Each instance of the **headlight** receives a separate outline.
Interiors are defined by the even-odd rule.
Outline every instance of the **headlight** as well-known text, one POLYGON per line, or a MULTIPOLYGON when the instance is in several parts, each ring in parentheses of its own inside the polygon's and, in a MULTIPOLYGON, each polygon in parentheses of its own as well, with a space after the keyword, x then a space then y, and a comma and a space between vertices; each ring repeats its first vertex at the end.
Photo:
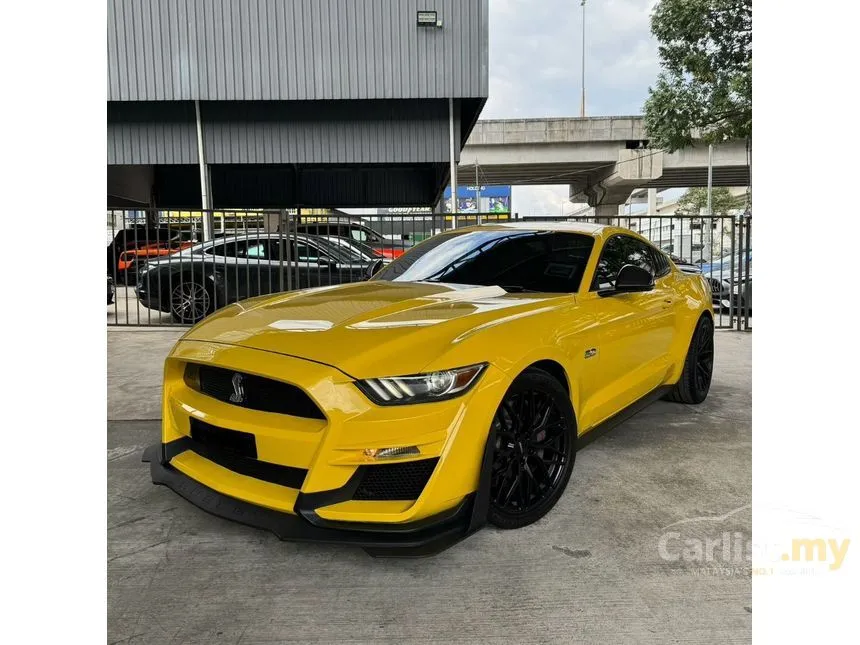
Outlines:
POLYGON ((473 387, 486 367, 486 363, 417 375, 377 378, 356 381, 357 387, 376 405, 399 405, 432 402, 450 399, 463 394, 473 387))

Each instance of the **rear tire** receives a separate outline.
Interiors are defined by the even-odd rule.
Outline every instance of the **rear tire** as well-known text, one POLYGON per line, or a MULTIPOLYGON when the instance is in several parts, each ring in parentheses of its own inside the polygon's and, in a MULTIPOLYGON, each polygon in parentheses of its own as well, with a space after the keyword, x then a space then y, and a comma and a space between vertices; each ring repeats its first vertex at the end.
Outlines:
POLYGON ((488 522, 502 529, 513 529, 527 526, 544 516, 556 503, 566 488, 574 466, 576 437, 576 424, 570 399, 566 390, 553 376, 537 368, 529 368, 517 377, 507 391, 494 417, 495 442, 490 489, 488 522))
POLYGON ((678 382, 670 393, 664 397, 665 400, 688 404, 698 404, 704 401, 708 394, 712 378, 714 349, 714 327, 713 322, 709 316, 703 315, 700 319, 692 337, 685 360, 682 374, 678 382))
POLYGON ((174 321, 183 324, 194 324, 206 317, 213 309, 213 298, 206 286, 194 280, 187 280, 175 285, 170 294, 170 312, 174 321))

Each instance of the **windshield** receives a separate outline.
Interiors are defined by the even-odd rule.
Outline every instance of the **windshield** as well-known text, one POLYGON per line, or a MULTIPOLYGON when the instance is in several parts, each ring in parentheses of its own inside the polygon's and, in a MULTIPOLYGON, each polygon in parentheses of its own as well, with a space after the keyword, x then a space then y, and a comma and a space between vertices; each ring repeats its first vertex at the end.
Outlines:
POLYGON ((578 290, 594 241, 591 236, 557 231, 501 230, 490 229, 454 232, 435 236, 413 248, 374 276, 373 280, 442 282, 471 285, 497 285, 507 289, 560 293, 574 292, 578 290))

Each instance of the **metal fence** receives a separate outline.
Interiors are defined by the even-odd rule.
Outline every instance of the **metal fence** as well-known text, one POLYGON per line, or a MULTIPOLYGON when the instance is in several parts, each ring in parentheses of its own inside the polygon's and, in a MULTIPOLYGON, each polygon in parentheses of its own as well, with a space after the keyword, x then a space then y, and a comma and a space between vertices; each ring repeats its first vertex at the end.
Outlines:
MULTIPOLYGON (((303 288, 366 280, 380 264, 390 263, 413 245, 441 232, 477 224, 515 220, 508 213, 414 214, 369 216, 352 216, 320 210, 189 211, 145 209, 108 211, 107 228, 108 324, 123 326, 186 326, 229 304, 256 296, 303 288)), ((751 217, 723 216, 704 217, 635 215, 600 221, 624 227, 640 233, 672 256, 681 270, 703 273, 711 285, 717 328, 751 329, 751 217)), ((526 218, 530 221, 596 221, 585 217, 526 218)))

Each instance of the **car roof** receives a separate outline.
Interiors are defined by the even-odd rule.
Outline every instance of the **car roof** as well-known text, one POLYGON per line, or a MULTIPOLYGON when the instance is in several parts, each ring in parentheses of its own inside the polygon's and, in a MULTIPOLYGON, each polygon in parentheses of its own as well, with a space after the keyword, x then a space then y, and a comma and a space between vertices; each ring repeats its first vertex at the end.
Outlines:
POLYGON ((603 224, 578 221, 539 221, 517 220, 518 221, 496 222, 463 228, 458 230, 500 230, 515 229, 531 231, 548 231, 577 233, 595 236, 607 232, 616 232, 632 233, 629 230, 603 224))
POLYGON ((348 225, 367 226, 359 220, 351 220, 347 218, 329 218, 323 221, 307 221, 299 222, 296 226, 303 227, 317 227, 331 225, 348 225))
MULTIPOLYGON (((253 241, 278 238, 287 239, 287 233, 267 232, 262 232, 258 233, 240 234, 225 236, 219 236, 210 240, 196 243, 192 248, 197 249, 224 242, 253 241)), ((312 235, 304 233, 291 233, 288 239, 303 241, 315 241, 319 239, 326 240, 323 236, 312 235)))

